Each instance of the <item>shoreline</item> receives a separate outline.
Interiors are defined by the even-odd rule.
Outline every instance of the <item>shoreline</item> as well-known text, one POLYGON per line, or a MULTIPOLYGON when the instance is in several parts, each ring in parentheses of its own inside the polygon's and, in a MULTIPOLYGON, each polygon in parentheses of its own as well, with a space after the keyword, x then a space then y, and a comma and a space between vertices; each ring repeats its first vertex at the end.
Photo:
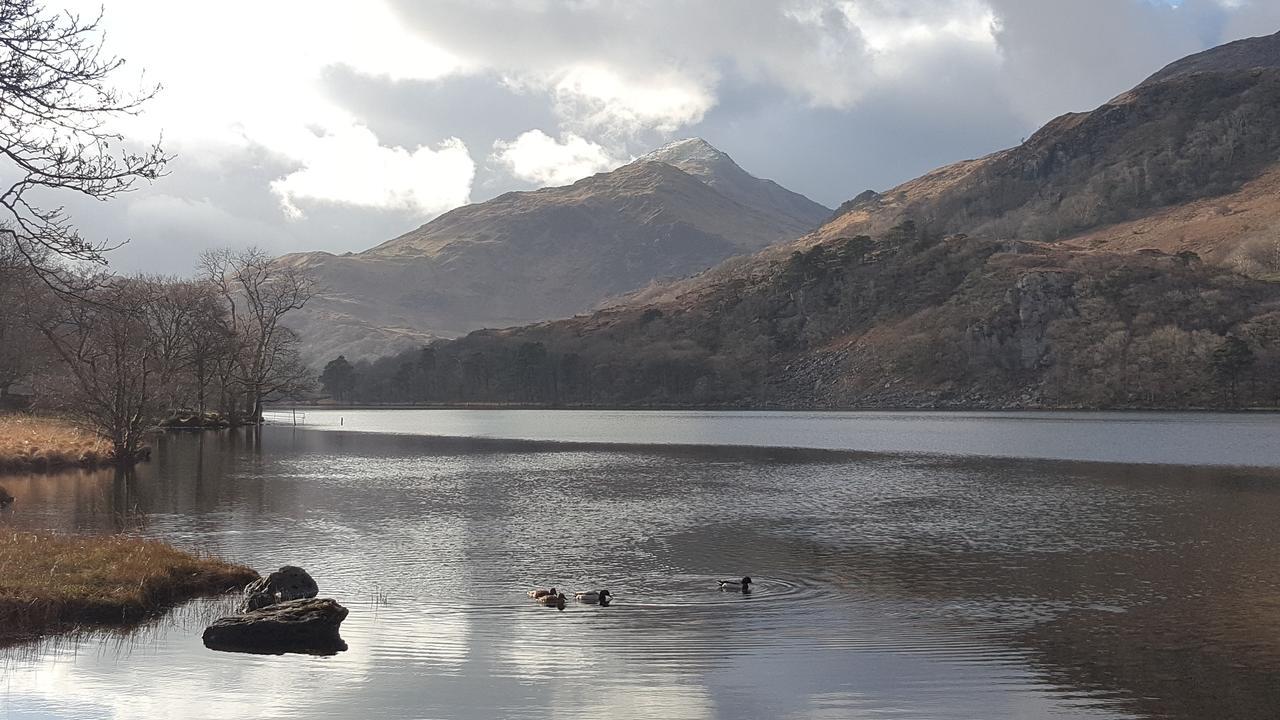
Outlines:
POLYGON ((1280 406, 1227 407, 1156 407, 1134 406, 1101 407, 1079 406, 1046 406, 1042 407, 1014 406, 1002 407, 981 405, 965 406, 894 405, 874 406, 832 407, 728 405, 556 405, 525 403, 362 403, 346 405, 315 403, 269 404, 264 406, 264 412, 286 413, 294 411, 391 410, 508 410, 642 412, 651 411, 793 413, 798 412, 821 413, 898 413, 923 412, 944 414, 977 413, 1073 413, 1234 414, 1249 415, 1280 414, 1280 406))
POLYGON ((260 576, 253 569, 216 558, 189 553, 160 540, 123 535, 95 535, 63 534, 45 531, 19 531, 0 534, 0 647, 36 640, 43 637, 89 628, 123 629, 161 614, 186 601, 236 590, 260 576))

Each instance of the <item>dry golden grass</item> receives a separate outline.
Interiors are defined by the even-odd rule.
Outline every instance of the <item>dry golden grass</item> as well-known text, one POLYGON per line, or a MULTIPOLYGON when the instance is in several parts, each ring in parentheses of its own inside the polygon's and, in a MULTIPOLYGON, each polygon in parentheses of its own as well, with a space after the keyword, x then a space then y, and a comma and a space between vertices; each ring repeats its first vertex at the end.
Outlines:
POLYGON ((82 625, 127 623, 137 621, 169 606, 194 597, 217 594, 238 588, 259 577, 253 570, 217 559, 190 554, 159 541, 127 536, 93 536, 19 532, 0 533, 0 645, 82 625))
POLYGON ((14 472, 72 467, 93 467, 108 464, 112 461, 111 445, 95 433, 80 427, 65 419, 17 414, 0 414, 0 471, 14 472))

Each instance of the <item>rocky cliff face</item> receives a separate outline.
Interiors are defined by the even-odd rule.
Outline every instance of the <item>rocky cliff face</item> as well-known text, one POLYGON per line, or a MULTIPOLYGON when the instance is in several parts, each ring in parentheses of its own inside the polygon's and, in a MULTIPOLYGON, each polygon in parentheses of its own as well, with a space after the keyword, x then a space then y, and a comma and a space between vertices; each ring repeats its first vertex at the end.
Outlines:
POLYGON ((702 141, 687 141, 610 172, 586 178, 570 186, 515 193, 454 210, 413 231, 362 253, 337 256, 322 252, 287 256, 280 261, 301 266, 317 276, 325 290, 295 322, 309 356, 319 361, 343 353, 352 358, 383 353, 484 327, 504 327, 588 311, 606 298, 634 290, 658 279, 680 277, 701 271, 733 255, 753 252, 771 243, 791 239, 813 228, 829 211, 771 183, 753 178, 724 155, 702 141))

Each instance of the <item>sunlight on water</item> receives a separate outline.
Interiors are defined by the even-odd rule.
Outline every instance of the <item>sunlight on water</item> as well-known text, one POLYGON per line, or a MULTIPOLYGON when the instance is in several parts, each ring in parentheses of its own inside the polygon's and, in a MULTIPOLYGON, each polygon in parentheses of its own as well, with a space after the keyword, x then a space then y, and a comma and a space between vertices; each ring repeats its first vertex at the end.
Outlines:
POLYGON ((281 421, 315 429, 464 438, 480 438, 592 444, 695 445, 801 448, 900 454, 954 455, 1190 465, 1280 466, 1280 415, 1267 413, 1009 412, 879 411, 847 412, 777 411, 772 412, 511 410, 396 410, 310 409, 295 416, 280 412, 281 421))
POLYGON ((3 480, 19 501, 0 516, 2 527, 145 533, 247 562, 264 571, 286 563, 305 566, 351 613, 342 630, 350 649, 333 657, 236 655, 205 650, 198 637, 205 624, 230 608, 228 599, 195 601, 154 623, 128 631, 51 639, 0 651, 0 718, 229 718, 495 717, 534 713, 651 718, 788 717, 1068 718, 1175 717, 1271 717, 1279 702, 1279 613, 1280 486, 1276 470, 854 455, 815 451, 672 447, 622 448, 460 442, 422 437, 266 428, 259 438, 233 433, 167 436, 138 474, 80 473, 3 480), (607 608, 570 603, 563 612, 528 602, 524 590, 551 584, 567 591, 610 588, 617 601, 607 608), (756 581, 752 594, 719 592, 715 580, 747 574, 756 581))

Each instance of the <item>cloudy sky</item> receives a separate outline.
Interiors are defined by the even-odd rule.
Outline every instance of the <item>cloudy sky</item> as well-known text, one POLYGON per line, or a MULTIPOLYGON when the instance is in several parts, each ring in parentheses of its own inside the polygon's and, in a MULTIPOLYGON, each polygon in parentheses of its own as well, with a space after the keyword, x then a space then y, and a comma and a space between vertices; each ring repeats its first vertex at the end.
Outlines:
POLYGON ((225 0, 219 3, 165 2, 161 0, 51 0, 50 5, 92 14, 103 6, 108 49, 128 60, 122 83, 158 82, 164 90, 126 130, 140 141, 162 136, 176 159, 167 178, 111 203, 66 202, 87 236, 130 242, 111 256, 117 270, 187 273, 204 247, 258 245, 275 252, 362 250, 419 225, 446 210, 513 190, 561 184, 616 166, 668 140, 697 135, 729 153, 744 167, 833 207, 867 188, 884 189, 939 165, 1015 144, 1052 116, 1096 106, 1178 57, 1233 39, 1280 31, 1280 3, 1275 0, 414 0, 225 0))

